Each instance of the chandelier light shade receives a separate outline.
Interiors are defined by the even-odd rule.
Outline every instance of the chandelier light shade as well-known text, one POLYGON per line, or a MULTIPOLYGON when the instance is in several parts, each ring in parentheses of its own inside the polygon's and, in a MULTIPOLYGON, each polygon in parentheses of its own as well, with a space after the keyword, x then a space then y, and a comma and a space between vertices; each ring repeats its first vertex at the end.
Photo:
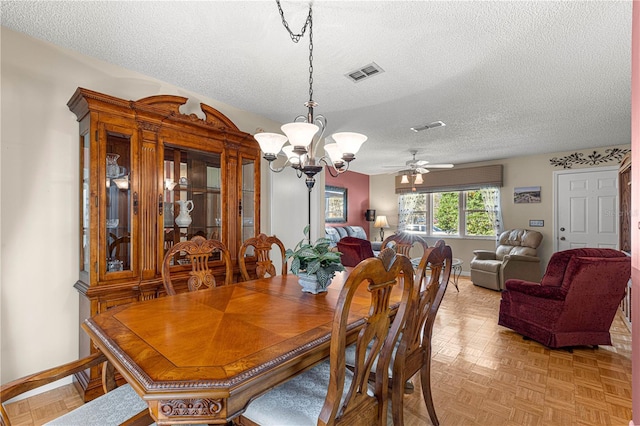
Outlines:
POLYGON ((287 141, 287 137, 281 134, 273 133, 268 133, 257 133, 254 137, 258 142, 261 150, 264 154, 266 159, 267 155, 269 157, 273 156, 274 161, 282 148, 287 141))
POLYGON ((404 184, 408 184, 409 182, 408 176, 405 174, 403 174, 401 179, 401 183, 404 184))
POLYGON ((296 170, 298 177, 305 175, 307 188, 311 191, 315 183, 315 175, 322 171, 325 165, 331 176, 335 177, 348 170, 350 162, 354 160, 356 154, 367 138, 364 134, 349 132, 341 132, 335 133, 331 136, 336 143, 326 143, 323 138, 327 121, 323 115, 314 115, 314 108, 318 105, 313 99, 313 33, 312 4, 310 3, 308 16, 300 34, 294 34, 290 29, 279 0, 276 0, 283 25, 288 32, 293 42, 297 43, 308 29, 309 33, 309 100, 304 104, 307 109, 307 114, 298 116, 290 123, 284 124, 281 129, 285 136, 274 133, 258 133, 253 136, 258 142, 264 158, 269 162, 269 168, 275 172, 280 172, 289 166, 296 170), (273 163, 281 153, 288 157, 283 167, 274 168, 273 163), (325 154, 316 158, 318 147, 323 142, 325 154), (289 145, 285 145, 288 140, 289 145))
POLYGON ((304 156, 299 156, 293 152, 294 148, 292 145, 287 145, 282 148, 282 152, 287 156, 287 160, 292 166, 299 165, 300 161, 304 156))
POLYGON ((340 133, 335 133, 331 136, 336 142, 337 145, 340 149, 343 155, 343 158, 346 157, 353 159, 363 143, 367 140, 366 136, 362 134, 351 132, 338 132, 340 133))
POLYGON ((415 177, 414 184, 423 184, 424 182, 422 175, 423 174, 417 174, 415 177))
POLYGON ((285 133, 290 143, 294 148, 294 153, 296 148, 302 148, 300 151, 306 152, 313 139, 313 138, 320 129, 316 124, 297 122, 293 122, 281 126, 281 130, 285 133))
POLYGON ((337 143, 332 143, 326 144, 324 146, 325 151, 329 157, 329 158, 336 168, 341 168, 344 163, 342 159, 342 151, 337 143))

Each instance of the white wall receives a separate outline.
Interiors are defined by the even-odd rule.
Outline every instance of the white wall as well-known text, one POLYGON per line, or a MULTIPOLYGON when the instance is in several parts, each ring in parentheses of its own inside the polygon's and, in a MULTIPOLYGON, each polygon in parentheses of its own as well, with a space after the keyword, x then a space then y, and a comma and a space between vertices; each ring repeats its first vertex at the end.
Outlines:
MULTIPOLYGON (((553 157, 562 158, 576 151, 563 151, 554 153, 456 165, 459 168, 486 165, 503 164, 503 186, 501 190, 501 204, 505 229, 516 228, 535 229, 543 234, 543 241, 538 251, 541 258, 543 272, 554 249, 553 216, 553 172, 567 170, 553 165, 549 161, 553 157), (516 204, 513 200, 514 187, 541 186, 542 203, 516 204), (544 219, 544 228, 529 228, 530 219, 544 219)), ((398 228, 398 197, 395 193, 394 175, 384 175, 370 176, 370 205, 380 214, 386 214, 392 229, 386 231, 391 232, 398 228)), ((463 274, 469 274, 469 263, 473 257, 473 250, 482 249, 488 250, 495 249, 495 239, 485 239, 448 237, 444 239, 452 248, 453 256, 463 260, 463 274)), ((610 148, 631 149, 631 144, 577 151, 584 154, 582 158, 587 158, 594 150, 605 156, 605 151, 610 148)), ((582 165, 574 164, 571 169, 578 169, 590 167, 605 167, 618 166, 618 162, 614 161, 593 165, 586 164, 582 165)), ((431 245, 436 240, 428 239, 431 245)))
MULTIPOLYGON (((136 99, 159 94, 168 94, 185 96, 216 108, 226 115, 243 131, 253 133, 259 127, 269 130, 279 129, 279 124, 162 82, 25 36, 2 27, 1 32, 1 110, 2 122, 0 148, 0 375, 1 383, 78 358, 79 329, 78 294, 73 285, 78 277, 78 122, 66 104, 78 86, 126 99, 136 99)), ((280 225, 271 226, 267 221, 282 214, 277 207, 272 211, 269 203, 270 179, 263 179, 262 228, 281 234, 280 225)), ((288 190, 279 194, 285 200, 294 195, 288 190)), ((287 214, 294 217, 299 213, 292 207, 287 214)), ((295 225, 295 230, 301 233, 304 225, 295 225)), ((295 183, 304 187, 304 183, 294 178, 295 183)), ((306 201, 303 218, 306 224, 306 201)))
MULTIPOLYGON (((275 235, 282 241, 286 248, 293 248, 298 242, 304 238, 304 229, 308 222, 308 193, 304 177, 297 178, 295 170, 289 167, 280 173, 269 172, 267 177, 270 181, 270 192, 263 197, 277 202, 270 202, 270 223, 260 230, 269 235, 275 235)), ((319 173, 316 177, 316 182, 311 194, 311 236, 313 241, 324 235, 324 173, 319 173)), ((275 262, 277 255, 271 256, 279 271, 279 262, 275 262)))

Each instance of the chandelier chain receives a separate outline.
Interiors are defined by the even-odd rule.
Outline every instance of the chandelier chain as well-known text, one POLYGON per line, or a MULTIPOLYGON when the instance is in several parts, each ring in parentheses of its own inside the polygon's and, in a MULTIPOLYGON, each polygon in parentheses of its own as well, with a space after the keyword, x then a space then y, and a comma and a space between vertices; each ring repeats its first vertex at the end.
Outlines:
POLYGON ((311 25, 311 3, 309 9, 309 15, 308 15, 304 25, 301 30, 300 34, 294 34, 291 30, 288 23, 285 18, 284 13, 279 0, 276 0, 281 17, 283 26, 285 27, 294 43, 298 43, 298 42, 304 35, 306 31, 307 27, 311 25))
POLYGON ((279 0, 276 0, 283 25, 288 32, 293 42, 296 43, 303 37, 308 27, 309 30, 309 104, 314 104, 313 99, 313 44, 312 11, 312 3, 309 4, 309 12, 306 21, 299 34, 294 34, 291 30, 285 16, 279 0))
POLYGON ((308 18, 309 26, 309 102, 313 104, 313 39, 312 18, 312 14, 311 5, 310 5, 308 18))

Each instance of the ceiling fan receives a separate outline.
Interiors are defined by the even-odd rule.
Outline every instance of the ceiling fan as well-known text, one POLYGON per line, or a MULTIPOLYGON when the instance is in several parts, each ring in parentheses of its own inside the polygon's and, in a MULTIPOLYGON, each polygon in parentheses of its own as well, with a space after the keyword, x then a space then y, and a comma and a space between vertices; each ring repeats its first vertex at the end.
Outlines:
POLYGON ((387 168, 391 168, 396 169, 389 173, 398 173, 404 175, 416 175, 421 174, 428 173, 430 169, 441 168, 439 169, 448 168, 452 168, 455 166, 449 163, 445 164, 430 164, 429 161, 416 159, 417 150, 409 150, 413 157, 411 160, 406 161, 405 165, 387 165, 382 167, 387 168))

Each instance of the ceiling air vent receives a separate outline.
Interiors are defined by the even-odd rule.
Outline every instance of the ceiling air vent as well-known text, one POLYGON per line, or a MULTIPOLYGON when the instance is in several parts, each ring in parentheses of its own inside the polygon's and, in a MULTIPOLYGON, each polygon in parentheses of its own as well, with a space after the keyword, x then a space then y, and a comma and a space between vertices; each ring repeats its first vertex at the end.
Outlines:
POLYGON ((417 132, 421 131, 438 127, 446 126, 445 122, 440 121, 436 121, 425 125, 417 126, 410 128, 411 131, 417 132))
POLYGON ((375 63, 371 63, 367 65, 346 74, 347 77, 354 82, 358 82, 383 72, 385 71, 375 63))

